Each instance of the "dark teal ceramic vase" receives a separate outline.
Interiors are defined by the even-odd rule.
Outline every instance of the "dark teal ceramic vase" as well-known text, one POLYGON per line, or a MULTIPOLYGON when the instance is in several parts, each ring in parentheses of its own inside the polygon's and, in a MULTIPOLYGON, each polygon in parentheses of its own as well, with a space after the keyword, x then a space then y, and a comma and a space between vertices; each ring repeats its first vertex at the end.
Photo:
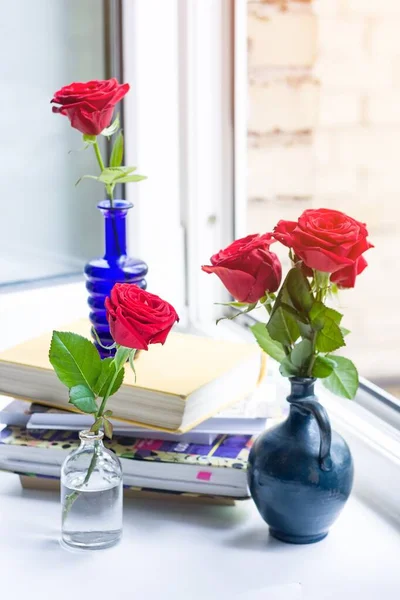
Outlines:
POLYGON ((346 443, 340 435, 332 431, 327 413, 314 394, 314 378, 291 378, 291 393, 286 400, 290 403, 290 413, 285 421, 272 429, 265 432, 257 439, 250 453, 248 467, 248 481, 252 497, 263 519, 269 526, 271 535, 276 538, 285 542, 297 544, 313 543, 323 539, 343 508, 351 492, 353 480, 353 463, 350 451, 346 443))

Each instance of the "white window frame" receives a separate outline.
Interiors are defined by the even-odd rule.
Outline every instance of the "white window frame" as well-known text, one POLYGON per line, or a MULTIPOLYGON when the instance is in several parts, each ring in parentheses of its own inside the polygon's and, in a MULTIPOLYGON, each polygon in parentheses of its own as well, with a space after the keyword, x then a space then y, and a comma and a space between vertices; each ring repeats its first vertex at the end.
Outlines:
MULTIPOLYGON (((129 226, 131 252, 135 252, 149 262, 149 289, 167 298, 178 307, 188 307, 187 315, 191 324, 218 336, 218 328, 211 327, 213 314, 212 302, 222 293, 218 280, 201 272, 200 266, 211 254, 231 241, 235 235, 241 235, 246 216, 246 91, 246 36, 243 30, 246 0, 200 0, 123 0, 125 52, 124 60, 125 80, 132 82, 132 91, 126 104, 127 163, 137 163, 140 170, 150 176, 144 184, 127 187, 128 197, 136 203, 129 226), (230 59, 232 55, 232 22, 239 40, 235 47, 235 106, 230 101, 230 59), (235 189, 233 189, 233 142, 235 149, 235 189), (232 6, 238 18, 233 21, 232 6)), ((367 383, 362 388, 363 400, 357 403, 341 400, 320 389, 318 393, 329 412, 334 426, 349 441, 355 459, 357 489, 371 502, 379 505, 393 518, 400 521, 400 433, 390 422, 391 403, 400 404, 367 383), (386 417, 371 409, 374 393, 386 398, 386 417)), ((51 320, 54 328, 87 315, 86 290, 82 281, 76 283, 0 294, 0 308, 4 337, 17 343, 42 332, 51 320)), ((244 334, 243 329, 228 324, 232 336, 244 334)), ((279 385, 286 385, 288 381, 277 378, 279 385)))
POLYGON ((233 150, 232 63, 231 59, 233 11, 231 0, 145 0, 123 0, 124 34, 124 80, 133 82, 133 92, 125 100, 125 121, 127 133, 126 155, 128 163, 136 164, 150 179, 138 186, 127 186, 127 197, 136 204, 130 226, 131 247, 137 247, 141 257, 149 264, 148 289, 166 297, 177 306, 179 313, 185 305, 189 322, 194 326, 209 323, 216 313, 213 301, 226 299, 226 295, 214 279, 201 272, 200 265, 208 263, 211 255, 233 240, 233 150))

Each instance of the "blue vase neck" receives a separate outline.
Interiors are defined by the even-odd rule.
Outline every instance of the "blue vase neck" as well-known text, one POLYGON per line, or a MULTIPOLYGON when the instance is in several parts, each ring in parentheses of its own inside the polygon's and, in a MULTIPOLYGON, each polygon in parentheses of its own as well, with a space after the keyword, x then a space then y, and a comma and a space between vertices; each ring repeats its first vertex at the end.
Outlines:
POLYGON ((112 207, 109 200, 104 200, 97 205, 104 217, 105 221, 105 250, 104 259, 110 262, 115 262, 123 256, 127 255, 126 240, 126 216, 128 211, 133 205, 125 200, 114 200, 112 207))
POLYGON ((299 377, 291 377, 290 380, 291 386, 291 390, 290 394, 287 398, 288 403, 298 402, 304 399, 314 399, 316 400, 314 392, 315 378, 299 377))

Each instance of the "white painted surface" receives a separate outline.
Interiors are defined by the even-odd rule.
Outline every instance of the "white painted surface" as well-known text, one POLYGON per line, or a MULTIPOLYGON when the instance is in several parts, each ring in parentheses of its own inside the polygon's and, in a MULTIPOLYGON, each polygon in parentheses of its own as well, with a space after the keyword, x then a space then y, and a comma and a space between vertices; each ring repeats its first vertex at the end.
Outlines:
MULTIPOLYGON (((124 509, 124 539, 118 547, 97 553, 74 554, 59 547, 60 512, 58 494, 23 490, 16 475, 0 472, 0 580, 3 590, 13 590, 13 599, 31 598, 46 599, 50 589, 61 600, 70 600, 76 593, 82 598, 91 596, 101 590, 102 597, 117 597, 129 593, 136 598, 176 600, 232 600, 237 595, 252 592, 260 593, 266 586, 301 583, 304 598, 308 600, 352 600, 357 597, 366 600, 398 600, 400 591, 400 571, 398 567, 400 540, 398 526, 378 512, 361 502, 354 494, 328 537, 317 545, 303 546, 287 545, 269 538, 268 529, 250 500, 231 507, 191 505, 170 501, 128 500, 124 509)), ((0 313, 6 316, 2 322, 1 349, 86 314, 85 287, 81 283, 26 292, 0 295, 0 313)), ((381 508, 376 500, 390 494, 390 480, 387 476, 385 485, 371 486, 371 500, 381 508)), ((359 473, 377 469, 365 453, 365 461, 356 460, 359 473)), ((363 494, 368 498, 364 485, 363 494)), ((379 457, 377 452, 370 457, 379 457)), ((263 598, 268 599, 267 590, 263 598)))
POLYGON ((109 550, 84 554, 68 552, 59 546, 60 512, 58 494, 23 490, 16 475, 0 473, 0 578, 3 590, 13 590, 13 598, 43 599, 51 590, 59 600, 69 600, 77 594, 82 598, 89 597, 98 592, 105 598, 128 596, 149 600, 170 599, 176 600, 231 599, 242 593, 256 592, 269 585, 301 583, 304 598, 308 600, 352 600, 357 597, 366 600, 398 600, 400 587, 400 571, 397 566, 400 547, 400 534, 377 514, 353 497, 328 537, 318 544, 307 546, 286 545, 269 537, 268 530, 251 501, 240 503, 233 507, 185 505, 170 501, 128 500, 124 508, 124 538, 119 546, 109 550))

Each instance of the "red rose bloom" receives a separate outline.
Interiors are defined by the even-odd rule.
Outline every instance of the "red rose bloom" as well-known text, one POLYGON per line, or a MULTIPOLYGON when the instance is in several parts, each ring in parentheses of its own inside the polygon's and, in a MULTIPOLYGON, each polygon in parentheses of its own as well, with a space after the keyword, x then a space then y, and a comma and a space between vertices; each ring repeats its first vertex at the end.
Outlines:
POLYGON ((235 299, 241 302, 255 303, 268 292, 273 292, 277 290, 280 284, 282 272, 280 262, 277 256, 268 250, 273 240, 270 233, 262 235, 256 234, 237 240, 223 250, 211 257, 212 266, 202 266, 202 270, 208 273, 214 273, 219 277, 226 288, 235 299))
POLYGON ((356 278, 366 267, 367 263, 362 254, 372 246, 367 239, 368 232, 364 224, 339 211, 326 209, 305 210, 297 222, 285 221, 280 221, 274 229, 273 236, 286 246, 292 248, 295 254, 308 268, 332 274, 330 279, 341 287, 348 288, 354 287, 356 278))
POLYGON ((84 83, 73 83, 60 89, 55 93, 51 102, 61 105, 57 107, 52 107, 53 112, 67 116, 71 122, 71 126, 78 130, 83 134, 96 136, 100 134, 104 129, 110 125, 114 108, 117 103, 124 97, 129 90, 129 84, 119 84, 117 80, 115 78, 107 80, 95 80, 84 83))
POLYGON ((104 301, 107 312, 107 318, 110 328, 111 335, 116 343, 122 346, 139 350, 148 350, 148 344, 164 343, 173 325, 179 318, 173 306, 159 297, 144 290, 133 284, 116 283, 111 291, 111 295, 104 301))

